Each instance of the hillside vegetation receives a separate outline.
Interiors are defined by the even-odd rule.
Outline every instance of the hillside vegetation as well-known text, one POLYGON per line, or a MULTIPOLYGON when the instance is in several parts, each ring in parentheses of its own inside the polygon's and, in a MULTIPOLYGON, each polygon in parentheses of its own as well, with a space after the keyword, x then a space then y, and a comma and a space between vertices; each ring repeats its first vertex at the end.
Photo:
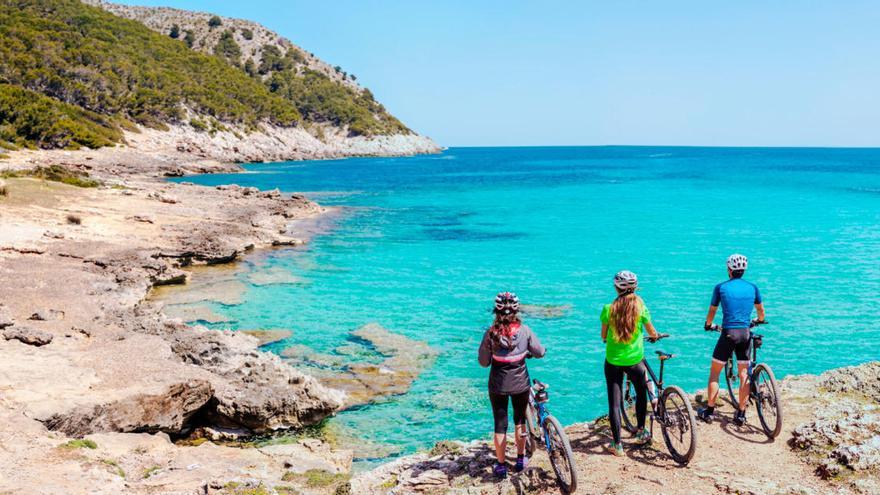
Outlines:
POLYGON ((296 60, 285 52, 264 67, 255 67, 249 75, 235 36, 226 30, 217 38, 222 41, 210 55, 190 48, 185 33, 178 32, 176 38, 153 31, 142 24, 74 0, 8 0, 0 3, 0 148, 31 147, 54 148, 98 147, 122 141, 122 128, 132 129, 131 122, 162 130, 168 124, 193 123, 194 127, 207 130, 222 128, 222 122, 253 130, 262 122, 285 127, 318 122, 347 127, 351 134, 362 135, 409 132, 366 92, 359 92, 330 80, 326 76, 296 66, 296 60))
POLYGON ((151 29, 174 39, 182 39, 194 50, 214 55, 262 82, 273 92, 294 103, 306 121, 347 128, 352 135, 366 135, 407 134, 412 132, 376 101, 370 91, 359 86, 354 75, 348 73, 340 67, 328 64, 279 35, 256 23, 242 19, 224 18, 209 14, 164 7, 146 7, 115 4, 99 0, 85 0, 120 16, 141 22, 151 29))

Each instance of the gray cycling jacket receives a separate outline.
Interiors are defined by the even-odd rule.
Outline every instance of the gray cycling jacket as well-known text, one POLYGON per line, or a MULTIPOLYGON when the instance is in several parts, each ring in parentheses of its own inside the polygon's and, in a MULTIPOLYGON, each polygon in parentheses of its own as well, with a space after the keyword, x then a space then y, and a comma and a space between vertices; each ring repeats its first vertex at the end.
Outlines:
POLYGON ((525 358, 530 355, 536 358, 544 357, 545 350, 538 338, 527 325, 521 325, 509 338, 501 337, 495 341, 488 329, 485 333, 479 348, 478 359, 481 366, 490 368, 488 387, 490 393, 509 395, 518 394, 529 390, 530 380, 525 358))

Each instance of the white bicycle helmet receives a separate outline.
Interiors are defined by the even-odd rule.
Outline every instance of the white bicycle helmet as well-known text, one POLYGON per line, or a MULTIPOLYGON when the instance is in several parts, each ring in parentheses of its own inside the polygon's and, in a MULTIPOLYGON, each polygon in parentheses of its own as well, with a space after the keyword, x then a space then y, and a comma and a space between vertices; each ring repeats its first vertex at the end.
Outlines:
POLYGON ((732 271, 746 270, 748 265, 748 260, 744 255, 738 254, 733 254, 728 257, 727 262, 727 267, 732 271))
POLYGON ((633 290, 637 288, 638 284, 638 280, 636 274, 630 271, 624 270, 617 273, 614 278, 614 284, 616 288, 622 291, 633 290))
POLYGON ((510 315, 509 314, 517 313, 519 309, 519 299, 515 293, 507 292, 502 292, 497 295, 495 299, 495 313, 510 315))

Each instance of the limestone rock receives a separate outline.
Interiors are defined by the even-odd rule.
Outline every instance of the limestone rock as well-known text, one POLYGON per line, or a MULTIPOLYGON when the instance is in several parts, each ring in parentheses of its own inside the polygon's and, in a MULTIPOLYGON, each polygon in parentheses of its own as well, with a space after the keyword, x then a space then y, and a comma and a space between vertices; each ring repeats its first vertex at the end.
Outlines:
POLYGON ((44 331, 24 326, 16 326, 5 329, 3 333, 5 340, 18 340, 24 344, 36 346, 38 347, 46 345, 52 342, 53 338, 52 334, 44 331))
POLYGON ((11 314, 6 306, 0 304, 0 329, 4 329, 4 328, 12 326, 16 320, 13 319, 11 314))
POLYGON ((157 432, 178 433, 185 428, 192 416, 207 404, 212 397, 213 391, 211 384, 203 380, 193 380, 173 385, 160 394, 140 394, 133 397, 91 407, 83 407, 48 418, 45 423, 49 429, 60 431, 70 436, 79 437, 92 433, 107 432, 157 432))
POLYGON ((34 313, 27 319, 37 321, 50 321, 59 320, 63 319, 65 315, 64 311, 50 309, 41 310, 34 313))
POLYGON ((286 428, 296 428, 317 423, 340 407, 344 396, 340 392, 324 387, 313 378, 296 371, 273 354, 257 351, 254 339, 249 336, 233 332, 202 329, 179 332, 173 336, 172 349, 187 362, 201 367, 215 374, 219 378, 214 381, 215 395, 210 413, 216 415, 217 419, 247 428, 257 433, 286 428))
POLYGON ((317 439, 305 439, 294 443, 279 444, 260 447, 259 451, 267 455, 282 461, 287 469, 295 473, 303 473, 310 470, 319 470, 337 474, 342 473, 348 473, 351 469, 353 458, 352 452, 348 450, 336 450, 324 441, 317 439))

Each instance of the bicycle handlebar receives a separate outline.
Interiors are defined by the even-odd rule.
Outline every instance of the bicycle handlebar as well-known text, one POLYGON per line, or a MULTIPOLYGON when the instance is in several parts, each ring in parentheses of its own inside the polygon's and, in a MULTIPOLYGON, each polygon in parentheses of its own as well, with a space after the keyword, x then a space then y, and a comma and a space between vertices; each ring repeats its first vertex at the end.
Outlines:
MULTIPOLYGON (((768 324, 767 320, 761 320, 753 319, 750 323, 749 328, 751 329, 761 325, 768 324)), ((707 331, 719 332, 723 329, 719 325, 715 324, 703 328, 707 331)))
POLYGON ((670 334, 661 333, 659 334, 658 334, 657 338, 653 338, 649 336, 645 338, 651 343, 655 343, 662 339, 670 337, 670 334))

